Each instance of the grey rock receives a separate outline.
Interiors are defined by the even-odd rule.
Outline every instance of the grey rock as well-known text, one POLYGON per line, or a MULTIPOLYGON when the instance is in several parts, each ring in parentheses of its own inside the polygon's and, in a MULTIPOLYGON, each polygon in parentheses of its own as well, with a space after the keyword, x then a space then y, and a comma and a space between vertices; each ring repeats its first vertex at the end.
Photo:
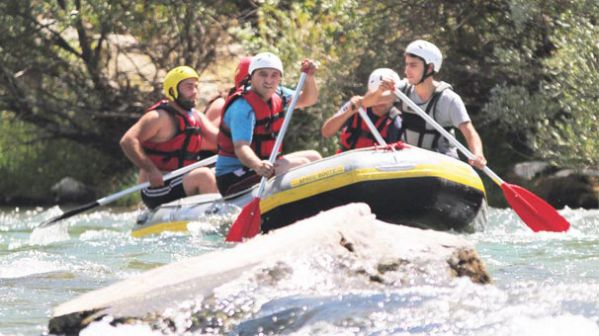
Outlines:
POLYGON ((49 331, 53 334, 76 334, 92 322, 110 316, 113 324, 143 321, 157 329, 170 328, 183 316, 190 316, 183 330, 176 329, 176 333, 209 331, 218 334, 226 334, 242 324, 246 334, 257 334, 260 327, 243 323, 263 305, 257 297, 276 302, 276 293, 283 291, 299 291, 304 295, 320 296, 324 291, 334 296, 345 294, 345 290, 380 290, 417 285, 447 285, 456 277, 466 277, 475 283, 485 284, 492 281, 471 243, 459 236, 447 233, 388 224, 377 220, 366 204, 351 204, 320 213, 316 216, 236 245, 232 248, 208 253, 154 269, 114 284, 108 287, 90 292, 56 307, 49 323, 49 331), (318 274, 319 281, 311 279, 311 274, 318 274), (300 288, 288 287, 299 283, 300 288))
POLYGON ((541 161, 530 161, 526 162, 516 163, 513 168, 513 173, 518 177, 525 180, 531 180, 547 171, 551 167, 548 163, 541 161))
POLYGON ((574 175, 578 175, 599 178, 599 170, 595 169, 584 169, 580 170, 572 169, 562 169, 564 170, 560 170, 553 175, 555 177, 566 177, 574 175))
POLYGON ((581 208, 592 209, 599 208, 599 172, 596 170, 583 170, 583 171, 567 169, 561 170, 552 175, 538 178, 534 182, 534 191, 541 197, 556 208, 562 208, 567 206, 571 208, 581 208))
POLYGON ((71 177, 65 177, 57 183, 51 187, 55 202, 60 203, 70 202, 77 203, 82 203, 87 202, 94 199, 94 193, 92 189, 81 182, 71 177))

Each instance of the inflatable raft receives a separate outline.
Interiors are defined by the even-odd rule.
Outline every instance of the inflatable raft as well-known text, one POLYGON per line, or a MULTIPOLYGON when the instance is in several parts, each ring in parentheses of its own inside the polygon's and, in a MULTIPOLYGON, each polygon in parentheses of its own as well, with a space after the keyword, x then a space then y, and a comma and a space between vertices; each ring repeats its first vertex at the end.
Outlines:
MULTIPOLYGON (((485 222, 485 190, 480 178, 470 165, 445 155, 402 144, 393 146, 353 150, 335 155, 292 170, 268 181, 260 204, 263 232, 279 228, 337 206, 355 202, 366 202, 378 219, 391 223, 444 231, 450 230, 472 232, 475 228, 475 223, 485 222)), ((257 186, 244 192, 224 199, 218 194, 197 195, 162 205, 154 210, 142 213, 132 231, 133 236, 138 237, 168 231, 186 231, 188 223, 237 212, 254 198, 257 192, 257 186)))

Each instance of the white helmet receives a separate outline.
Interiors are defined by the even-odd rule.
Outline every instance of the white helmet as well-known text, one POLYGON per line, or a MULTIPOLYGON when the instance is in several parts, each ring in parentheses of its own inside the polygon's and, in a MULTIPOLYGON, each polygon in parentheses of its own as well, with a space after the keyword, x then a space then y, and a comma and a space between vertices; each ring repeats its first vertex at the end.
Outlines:
POLYGON ((370 75, 368 81, 368 90, 372 91, 377 89, 381 83, 383 78, 392 80, 397 88, 400 82, 400 78, 398 74, 394 70, 387 68, 378 68, 373 71, 370 75))
POLYGON ((269 52, 265 52, 257 54, 253 57, 251 62, 249 66, 249 74, 251 75, 255 70, 265 68, 273 68, 280 71, 282 77, 283 73, 283 66, 281 60, 275 55, 269 52))
POLYGON ((427 65, 433 63, 433 72, 438 73, 441 67, 443 59, 441 52, 438 47, 431 43, 427 41, 421 40, 417 40, 410 43, 407 47, 405 53, 417 56, 423 59, 427 65))

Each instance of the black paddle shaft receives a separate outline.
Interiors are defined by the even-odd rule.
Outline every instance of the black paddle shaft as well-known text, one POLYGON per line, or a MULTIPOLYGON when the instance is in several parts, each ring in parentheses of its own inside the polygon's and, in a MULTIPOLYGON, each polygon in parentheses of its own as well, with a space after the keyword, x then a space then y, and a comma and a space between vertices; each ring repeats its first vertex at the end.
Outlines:
POLYGON ((96 201, 89 203, 77 208, 73 209, 62 214, 61 215, 45 221, 41 223, 39 227, 46 227, 61 220, 78 214, 101 205, 100 204, 100 203, 96 201))

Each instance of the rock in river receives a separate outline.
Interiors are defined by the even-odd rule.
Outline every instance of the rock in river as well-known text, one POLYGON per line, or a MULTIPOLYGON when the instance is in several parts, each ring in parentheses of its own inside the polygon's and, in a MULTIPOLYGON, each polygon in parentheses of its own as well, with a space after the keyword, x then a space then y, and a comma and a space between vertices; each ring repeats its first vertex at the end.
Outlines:
POLYGON ((112 324, 141 322, 156 329, 179 334, 188 331, 222 334, 230 333, 249 334, 267 331, 278 326, 272 321, 285 320, 288 324, 293 315, 293 311, 275 312, 268 318, 269 324, 262 324, 254 314, 281 297, 332 295, 340 295, 349 290, 385 291, 392 288, 426 284, 431 286, 448 284, 456 277, 469 277, 473 283, 487 284, 490 278, 471 243, 459 236, 449 233, 418 229, 405 226, 388 224, 377 220, 366 204, 351 204, 333 209, 286 227, 233 246, 228 249, 208 253, 157 268, 116 283, 110 286, 87 293, 56 307, 49 323, 49 331, 54 334, 76 334, 91 323, 108 317, 112 324))

